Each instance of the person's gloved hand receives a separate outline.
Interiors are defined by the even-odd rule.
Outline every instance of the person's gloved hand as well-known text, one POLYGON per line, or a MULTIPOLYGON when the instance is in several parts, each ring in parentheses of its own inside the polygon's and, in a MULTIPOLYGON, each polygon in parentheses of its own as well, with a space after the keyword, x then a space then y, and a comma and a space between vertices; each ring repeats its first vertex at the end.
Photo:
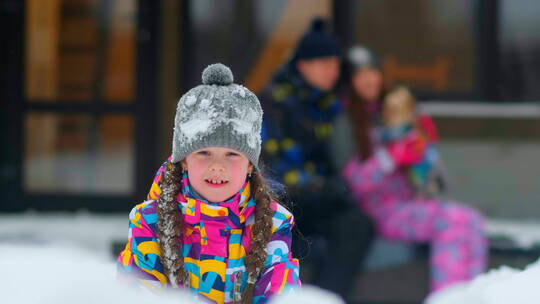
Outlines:
POLYGON ((404 138, 397 141, 392 142, 387 145, 387 150, 389 154, 394 161, 396 165, 401 166, 407 166, 412 164, 419 163, 422 159, 427 145, 427 141, 419 132, 414 132, 404 138))

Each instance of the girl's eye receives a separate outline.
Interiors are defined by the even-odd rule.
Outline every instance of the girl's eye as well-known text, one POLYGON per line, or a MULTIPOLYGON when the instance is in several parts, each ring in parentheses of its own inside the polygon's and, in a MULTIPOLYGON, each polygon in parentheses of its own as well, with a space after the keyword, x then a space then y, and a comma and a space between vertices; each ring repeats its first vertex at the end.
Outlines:
POLYGON ((207 151, 202 150, 204 151, 199 151, 198 150, 197 155, 206 156, 210 155, 211 154, 207 151))
POLYGON ((228 151, 227 156, 239 156, 239 154, 234 152, 229 152, 228 151))

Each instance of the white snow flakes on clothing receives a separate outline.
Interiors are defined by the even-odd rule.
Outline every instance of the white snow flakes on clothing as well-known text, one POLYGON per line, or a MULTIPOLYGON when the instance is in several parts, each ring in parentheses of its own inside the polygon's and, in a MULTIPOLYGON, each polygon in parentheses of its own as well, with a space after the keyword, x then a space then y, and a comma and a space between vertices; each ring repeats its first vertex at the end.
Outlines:
POLYGON ((240 97, 245 98, 246 93, 246 89, 243 86, 239 85, 236 88, 235 86, 235 91, 234 93, 238 94, 240 97))
POLYGON ((220 64, 214 64, 206 68, 203 72, 203 84, 193 88, 180 98, 176 111, 171 162, 175 163, 182 160, 188 155, 196 150, 208 147, 222 147, 234 149, 246 156, 257 169, 261 148, 262 108, 256 95, 243 86, 232 83, 233 75, 229 68, 220 64))
MULTIPOLYGON (((186 119, 178 122, 177 126, 183 137, 181 140, 188 144, 206 135, 211 133, 219 126, 227 124, 232 126, 232 131, 239 135, 243 135, 248 136, 248 144, 251 148, 255 148, 260 142, 260 130, 254 128, 256 122, 262 118, 262 115, 258 114, 257 109, 244 106, 236 106, 233 101, 223 99, 213 94, 208 98, 203 98, 197 105, 197 96, 190 94, 181 99, 178 104, 178 111, 184 111, 186 119), (228 115, 219 115, 226 111, 228 115)), ((244 86, 233 84, 231 89, 233 93, 244 99, 249 92, 244 86)))
POLYGON ((185 104, 188 106, 192 106, 197 100, 196 96, 190 95, 186 97, 185 104))

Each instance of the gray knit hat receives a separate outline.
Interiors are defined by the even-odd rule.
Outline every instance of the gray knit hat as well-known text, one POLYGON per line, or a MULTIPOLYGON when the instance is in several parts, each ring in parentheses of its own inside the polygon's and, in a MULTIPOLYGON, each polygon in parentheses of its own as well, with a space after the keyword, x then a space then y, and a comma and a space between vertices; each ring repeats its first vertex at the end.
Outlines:
POLYGON ((233 75, 230 69, 222 64, 218 63, 208 66, 202 73, 202 84, 190 90, 180 98, 177 106, 174 129, 173 142, 172 162, 175 163, 182 160, 189 154, 196 150, 208 147, 222 147, 237 150, 247 157, 257 169, 261 147, 261 137, 262 111, 258 98, 248 89, 240 85, 233 83, 233 75))

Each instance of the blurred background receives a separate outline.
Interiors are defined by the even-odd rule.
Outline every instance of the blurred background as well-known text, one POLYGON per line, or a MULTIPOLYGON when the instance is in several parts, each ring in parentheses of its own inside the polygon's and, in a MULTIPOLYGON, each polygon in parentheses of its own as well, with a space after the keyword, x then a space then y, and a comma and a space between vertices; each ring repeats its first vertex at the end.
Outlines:
MULTIPOLYGON (((328 17, 344 46, 363 43, 380 55, 387 84, 406 83, 419 97, 423 111, 433 116, 441 134, 440 148, 451 180, 447 196, 478 207, 490 220, 492 239, 503 240, 500 252, 507 253, 505 263, 525 264, 518 257, 529 263, 538 254, 540 230, 536 224, 540 216, 540 49, 540 2, 535 0, 459 0, 437 1, 415 0, 220 0, 1 0, 0 5, 0 68, 0 113, 1 159, 0 240, 29 240, 45 242, 62 234, 94 248, 109 248, 110 243, 125 241, 128 213, 132 206, 144 200, 155 172, 171 151, 173 119, 178 98, 188 89, 200 83, 200 73, 209 63, 220 62, 232 67, 237 81, 257 93, 267 83, 275 69, 286 60, 314 16, 328 17), (100 233, 101 246, 84 241, 84 229, 89 237, 100 233), (47 236, 47 229, 58 234, 47 236)), ((379 273, 379 277, 369 279, 374 284, 392 275, 379 273)))

